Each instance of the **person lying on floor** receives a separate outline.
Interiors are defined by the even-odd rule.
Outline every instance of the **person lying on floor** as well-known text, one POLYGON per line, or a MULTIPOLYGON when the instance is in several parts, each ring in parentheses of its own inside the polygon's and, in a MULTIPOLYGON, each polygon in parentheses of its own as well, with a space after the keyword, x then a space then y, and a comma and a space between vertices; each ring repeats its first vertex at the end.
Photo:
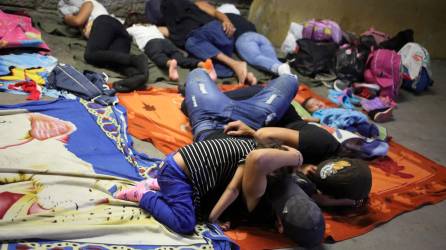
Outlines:
POLYGON ((65 23, 70 26, 81 29, 84 36, 88 40, 84 55, 84 58, 86 62, 95 66, 109 68, 122 73, 129 78, 113 82, 113 88, 120 92, 129 92, 144 86, 148 78, 148 62, 147 58, 144 54, 138 55, 131 55, 130 51, 132 39, 120 21, 116 18, 110 15, 103 5, 95 0, 60 0, 58 5, 59 11, 63 14, 65 23))
POLYGON ((369 193, 371 188, 371 173, 367 163, 361 159, 354 159, 347 157, 341 157, 343 154, 341 146, 338 142, 331 141, 335 138, 324 137, 325 134, 317 129, 313 129, 312 134, 307 135, 305 130, 301 131, 297 131, 286 128, 272 127, 264 127, 256 131, 241 121, 236 121, 228 123, 223 132, 231 136, 246 136, 254 138, 261 143, 268 143, 272 141, 279 141, 288 146, 301 150, 305 163, 305 156, 315 157, 319 156, 320 163, 314 164, 306 163, 295 173, 294 177, 308 195, 315 200, 318 205, 326 207, 347 206, 362 206, 367 199, 369 193), (331 144, 338 144, 340 148, 328 155, 321 149, 331 144), (313 138, 311 140, 303 139, 306 135, 313 138))
POLYGON ((277 57, 276 51, 270 41, 263 35, 257 32, 255 25, 244 17, 238 14, 230 13, 225 13, 226 15, 231 21, 235 27, 234 37, 235 43, 235 48, 239 56, 249 64, 256 68, 276 75, 291 74, 291 70, 289 65, 280 61, 277 57))
POLYGON ((306 119, 307 121, 312 122, 320 123, 328 126, 336 128, 343 129, 359 134, 365 137, 371 138, 375 138, 379 136, 379 131, 376 125, 369 122, 367 115, 355 110, 346 109, 340 108, 333 108, 329 107, 322 101, 314 97, 308 97, 302 104, 303 107, 312 114, 311 118, 306 119))
POLYGON ((216 80, 217 76, 212 63, 211 59, 209 59, 202 61, 195 58, 186 56, 169 40, 163 37, 168 37, 168 31, 166 27, 157 27, 156 25, 150 24, 143 14, 135 13, 129 13, 125 20, 124 25, 129 33, 133 38, 140 49, 159 67, 163 69, 168 69, 168 75, 170 80, 177 81, 179 80, 177 66, 189 69, 202 68, 206 69, 209 73, 212 79, 216 80))
POLYGON ((148 0, 146 4, 148 15, 157 18, 154 23, 160 26, 166 26, 169 31, 169 39, 180 48, 184 48, 187 52, 201 60, 212 58, 218 77, 231 77, 234 73, 240 84, 256 84, 257 80, 251 72, 248 72, 247 63, 243 61, 239 61, 232 58, 234 43, 233 34, 235 30, 233 25, 226 15, 216 10, 209 4, 205 1, 197 1, 194 3, 188 0, 148 0))

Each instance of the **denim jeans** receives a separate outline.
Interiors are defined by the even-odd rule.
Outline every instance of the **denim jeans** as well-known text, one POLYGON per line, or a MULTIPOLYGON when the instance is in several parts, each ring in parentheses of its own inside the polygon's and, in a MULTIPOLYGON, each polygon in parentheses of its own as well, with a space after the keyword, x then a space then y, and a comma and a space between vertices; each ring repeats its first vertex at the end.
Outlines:
MULTIPOLYGON (((188 37, 185 44, 185 49, 191 54, 201 60, 205 60, 210 58, 214 58, 218 53, 222 53, 230 57, 232 56, 234 46, 234 42, 233 38, 229 38, 225 33, 220 21, 214 20, 191 32, 188 37)), ((213 60, 213 61, 218 77, 229 77, 233 75, 233 70, 221 63, 217 61, 213 60)))
POLYGON ((241 58, 251 65, 262 70, 273 73, 278 74, 278 67, 283 63, 278 60, 275 51, 270 41, 264 36, 258 33, 254 32, 246 32, 239 36, 236 41, 235 44, 236 49, 241 58))
POLYGON ((241 100, 233 100, 222 93, 214 82, 210 78, 207 72, 202 69, 194 69, 188 76, 186 83, 185 103, 189 114, 190 121, 196 141, 202 140, 204 136, 200 135, 202 131, 209 130, 222 129, 229 121, 241 120, 253 129, 258 129, 280 119, 287 110, 298 89, 298 80, 295 76, 289 75, 284 75, 272 80, 259 92, 255 95, 247 99, 241 100))

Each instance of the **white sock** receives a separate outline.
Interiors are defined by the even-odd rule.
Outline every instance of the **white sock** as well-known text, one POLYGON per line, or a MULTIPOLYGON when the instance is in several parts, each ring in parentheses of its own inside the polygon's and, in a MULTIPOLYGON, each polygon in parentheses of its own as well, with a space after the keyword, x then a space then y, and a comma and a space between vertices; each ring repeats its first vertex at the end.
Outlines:
POLYGON ((289 65, 286 63, 282 63, 284 64, 279 65, 277 72, 279 76, 282 75, 287 74, 291 74, 291 70, 289 65))

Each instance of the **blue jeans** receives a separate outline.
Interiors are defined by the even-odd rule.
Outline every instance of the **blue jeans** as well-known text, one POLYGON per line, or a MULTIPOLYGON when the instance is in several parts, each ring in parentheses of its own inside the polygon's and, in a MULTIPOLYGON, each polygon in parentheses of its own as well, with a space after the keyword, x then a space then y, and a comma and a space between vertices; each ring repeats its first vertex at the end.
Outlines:
POLYGON ((277 74, 279 65, 283 64, 278 59, 275 51, 270 41, 264 36, 258 33, 254 32, 246 32, 239 36, 235 43, 235 46, 240 57, 251 65, 257 68, 273 73, 277 74))
POLYGON ((255 95, 247 99, 241 100, 233 100, 222 93, 214 82, 210 78, 207 72, 202 69, 195 69, 189 73, 186 83, 185 102, 189 115, 189 119, 192 126, 194 136, 196 141, 201 141, 205 136, 202 132, 208 130, 222 129, 224 125, 231 121, 241 120, 253 129, 258 129, 281 118, 288 108, 298 89, 298 80, 295 76, 289 75, 284 75, 270 81, 267 86, 255 95))
POLYGON ((193 202, 193 192, 192 187, 188 178, 186 175, 174 160, 172 154, 167 156, 162 163, 161 170, 158 177, 158 183, 160 187, 160 191, 156 192, 150 191, 144 194, 140 202, 140 206, 151 214, 156 219, 174 231, 181 234, 190 234, 194 232, 196 221, 195 208, 193 202))
MULTIPOLYGON (((225 33, 222 26, 221 22, 214 20, 191 32, 188 37, 185 44, 185 49, 194 56, 201 60, 205 60, 210 58, 214 58, 217 54, 222 53, 230 57, 232 56, 234 46, 234 42, 233 38, 229 38, 225 33)), ((233 71, 225 65, 218 62, 213 61, 216 72, 219 77, 229 77, 233 75, 233 71)))

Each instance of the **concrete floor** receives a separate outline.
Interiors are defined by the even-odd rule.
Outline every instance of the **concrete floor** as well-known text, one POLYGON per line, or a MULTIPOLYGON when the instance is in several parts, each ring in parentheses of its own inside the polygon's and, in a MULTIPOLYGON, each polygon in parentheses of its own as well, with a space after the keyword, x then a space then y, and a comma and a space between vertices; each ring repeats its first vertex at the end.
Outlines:
MULTIPOLYGON (((394 120, 383 125, 387 128, 389 133, 396 141, 405 146, 420 153, 446 167, 446 138, 444 130, 446 122, 446 80, 446 61, 432 61, 433 77, 435 81, 434 85, 429 91, 417 96, 402 90, 398 102, 398 107, 394 112, 394 120)), ((435 205, 430 205, 402 215, 362 236, 332 244, 324 244, 316 249, 428 249, 446 249, 446 201, 435 205)), ((163 157, 161 153, 149 143, 135 139, 135 148, 155 157, 163 157)), ((53 43, 47 36, 46 41, 53 50, 53 55, 63 62, 69 62, 69 51, 57 48, 57 43, 53 43)), ((9 104, 22 102, 25 100, 24 96, 0 93, 0 104, 9 104)), ((325 88, 317 88, 317 93, 327 93, 325 88)))

